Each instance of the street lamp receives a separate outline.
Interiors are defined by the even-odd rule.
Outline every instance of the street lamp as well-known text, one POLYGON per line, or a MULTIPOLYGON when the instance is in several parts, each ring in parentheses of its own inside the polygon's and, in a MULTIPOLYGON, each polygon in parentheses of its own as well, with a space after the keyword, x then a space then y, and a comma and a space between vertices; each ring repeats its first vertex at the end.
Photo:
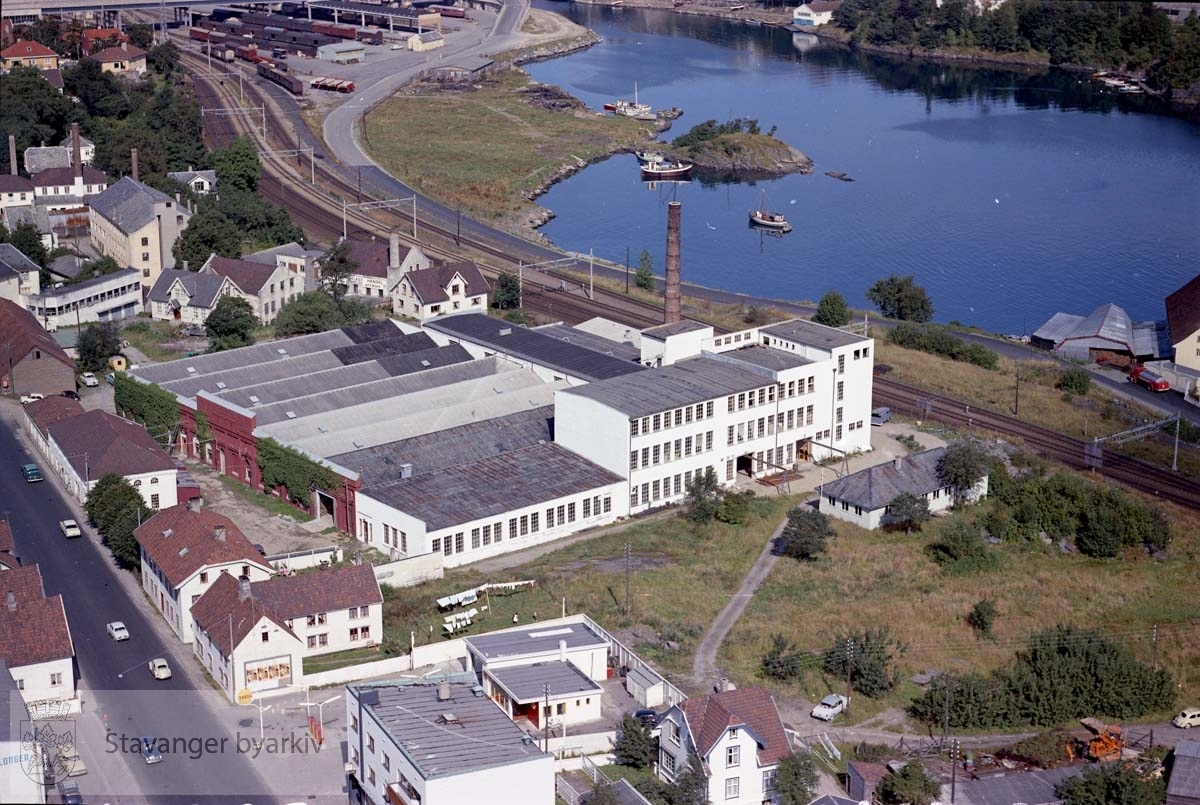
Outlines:
POLYGON ((319 711, 318 721, 321 737, 319 743, 323 743, 323 707, 341 698, 341 693, 321 702, 313 702, 309 701, 301 702, 306 708, 306 717, 311 719, 310 710, 311 706, 317 706, 319 711))

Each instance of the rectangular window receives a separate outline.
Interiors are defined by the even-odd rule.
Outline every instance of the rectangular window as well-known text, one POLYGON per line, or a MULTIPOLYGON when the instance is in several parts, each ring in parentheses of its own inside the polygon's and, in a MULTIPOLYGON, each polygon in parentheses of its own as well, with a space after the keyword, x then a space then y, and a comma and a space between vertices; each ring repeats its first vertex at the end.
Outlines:
POLYGON ((639 420, 635 419, 630 421, 630 435, 634 437, 639 436, 639 420))
POLYGON ((674 476, 673 491, 674 495, 678 495, 682 494, 682 476, 678 474, 674 476))
POLYGON ((727 411, 731 413, 735 411, 735 398, 732 394, 727 399, 727 411))
POLYGON ((149 244, 149 238, 147 237, 142 237, 141 240, 140 245, 143 247, 147 247, 149 244))
POLYGON ((606 496, 603 500, 603 513, 608 514, 611 510, 611 496, 606 496))
POLYGON ((50 674, 50 687, 58 687, 62 686, 63 682, 63 676, 61 672, 55 672, 50 674))
MULTIPOLYGON (((674 412, 674 424, 677 426, 683 424, 684 418, 684 413, 683 409, 676 409, 674 412)), ((687 421, 690 422, 692 415, 690 406, 687 410, 687 421)))
POLYGON ((844 398, 844 381, 838 381, 836 385, 836 400, 841 402, 844 398))
POLYGON ((355 642, 359 640, 359 628, 351 628, 349 632, 349 637, 350 641, 355 642))
POLYGON ((375 740, 373 735, 368 735, 368 739, 367 748, 369 752, 374 753, 375 751, 375 740))
POLYGON ((725 799, 737 799, 740 795, 740 781, 738 777, 732 777, 725 780, 725 799))
POLYGON ((708 431, 705 435, 705 450, 710 452, 713 448, 713 431, 708 431))
POLYGON ((808 377, 807 380, 807 393, 815 393, 815 377, 808 377))
POLYGON ((629 468, 632 470, 636 470, 638 467, 638 450, 631 450, 629 456, 629 468))
POLYGON ((511 518, 509 521, 509 538, 511 539, 515 538, 519 536, 518 529, 518 518, 511 518))
POLYGON ((735 425, 729 425, 727 432, 727 444, 731 445, 734 444, 735 432, 735 425))
POLYGON ((200 572, 200 581, 202 584, 208 582, 208 572, 200 572))
POLYGON ((677 460, 681 458, 683 454, 682 451, 683 439, 676 439, 673 444, 673 459, 677 460))
POLYGON ((658 501, 661 497, 661 481, 657 479, 652 482, 652 494, 653 500, 658 501))
POLYGON ((838 374, 844 374, 845 366, 845 355, 838 355, 838 374))
POLYGON ((641 419, 641 433, 645 434, 650 432, 650 417, 646 416, 641 419))
POLYGON ((529 532, 529 519, 528 515, 522 515, 520 518, 520 530, 519 532, 521 536, 526 536, 529 532))
POLYGON ((705 404, 706 418, 710 418, 714 416, 714 403, 711 401, 709 401, 705 404))
POLYGON ((658 432, 661 428, 662 423, 661 420, 661 414, 653 414, 653 431, 658 432))
POLYGON ((557 521, 560 525, 565 522, 565 513, 566 509, 565 504, 557 506, 557 521))
POLYGON ((673 776, 675 772, 675 756, 664 750, 661 753, 661 765, 663 769, 668 775, 673 776))
POLYGON ((727 768, 740 766, 740 746, 735 745, 727 748, 726 753, 726 766, 727 768))
POLYGON ((481 529, 477 527, 472 529, 471 534, 471 545, 472 549, 479 549, 481 546, 481 529))
POLYGON ((746 406, 746 393, 740 393, 737 397, 737 410, 743 410, 746 406))
POLYGON ((431 550, 433 553, 437 553, 441 551, 441 546, 442 540, 440 538, 432 540, 431 545, 431 550))
POLYGON ((657 465, 661 463, 661 451, 659 445, 654 445, 652 449, 652 461, 653 465, 657 465))
POLYGON ((539 521, 539 514, 536 512, 530 514, 530 531, 534 533, 538 532, 540 530, 539 521))
POLYGON ((760 388, 757 392, 758 405, 764 405, 766 402, 766 388, 760 388))
POLYGON ((582 515, 585 519, 591 516, 591 498, 584 498, 582 502, 582 515))
POLYGON ((814 405, 808 405, 805 410, 805 425, 812 425, 814 422, 814 405))
POLYGON ((390 758, 385 752, 382 757, 382 764, 385 770, 390 770, 390 758))
POLYGON ((576 504, 573 502, 567 504, 567 522, 574 522, 576 519, 576 504))
POLYGON ((642 467, 650 466, 650 451, 648 447, 643 447, 641 450, 641 461, 640 463, 642 467))
POLYGON ((464 548, 464 532, 460 532, 455 535, 455 552, 459 553, 463 552, 464 548))
POLYGON ((840 441, 843 437, 843 426, 839 424, 836 426, 835 435, 835 441, 840 441))
POLYGON ((482 529, 482 535, 483 545, 491 545, 491 525, 485 525, 482 529))
POLYGON ((555 509, 552 507, 546 509, 546 522, 547 528, 553 528, 555 524, 555 517, 554 515, 555 509))
POLYGON ((776 787, 777 773, 777 769, 771 769, 763 772, 762 785, 764 795, 774 792, 776 787))

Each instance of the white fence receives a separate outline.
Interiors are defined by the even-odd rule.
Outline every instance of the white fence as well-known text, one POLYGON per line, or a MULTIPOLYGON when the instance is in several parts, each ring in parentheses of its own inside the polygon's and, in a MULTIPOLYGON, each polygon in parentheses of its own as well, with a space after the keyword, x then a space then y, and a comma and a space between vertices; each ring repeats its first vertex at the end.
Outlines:
POLYGON ((324 563, 330 564, 341 561, 343 556, 342 549, 332 545, 327 547, 310 549, 266 556, 266 561, 277 570, 285 568, 292 570, 300 570, 319 566, 324 563))
POLYGON ((305 683, 311 687, 320 687, 343 684, 379 676, 401 673, 410 669, 410 658, 406 656, 398 656, 375 661, 351 665, 327 671, 305 674, 305 683))
POLYGON ((431 580, 441 579, 443 575, 442 553, 429 553, 375 566, 374 569, 376 578, 379 583, 397 587, 413 586, 431 580))
POLYGON ((584 733, 562 737, 550 737, 548 743, 550 752, 558 758, 611 753, 613 746, 613 741, 616 735, 615 730, 606 732, 584 733))

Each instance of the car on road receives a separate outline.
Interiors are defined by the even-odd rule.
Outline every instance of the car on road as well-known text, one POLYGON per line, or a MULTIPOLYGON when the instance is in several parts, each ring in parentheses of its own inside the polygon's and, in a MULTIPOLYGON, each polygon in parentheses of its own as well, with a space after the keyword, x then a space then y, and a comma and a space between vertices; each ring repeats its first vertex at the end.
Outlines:
POLYGON ((658 715, 654 709, 639 709, 634 713, 634 717, 639 723, 653 727, 657 724, 658 715))
POLYGON ((124 623, 120 621, 111 622, 106 625, 107 632, 114 641, 124 641, 129 640, 130 636, 128 631, 124 623))
POLYGON ((172 675, 169 665, 165 659, 161 658, 156 658, 149 661, 148 666, 153 677, 157 680, 161 680, 170 679, 172 675))
POLYGON ((87 387, 96 387, 99 385, 99 381, 93 372, 85 372, 81 374, 80 379, 81 384, 87 387))
POLYGON ((872 410, 870 422, 872 426, 881 426, 891 420, 891 411, 889 407, 880 407, 872 410))
POLYGON ((37 401, 44 399, 44 395, 36 392, 32 392, 28 394, 20 396, 19 400, 22 405, 37 401))
POLYGON ((1200 727, 1200 707, 1186 708, 1173 718, 1171 723, 1176 727, 1184 729, 1188 729, 1192 727, 1200 727))
POLYGON ((144 736, 140 738, 141 752, 146 763, 151 764, 159 763, 163 761, 163 757, 160 751, 156 747, 156 739, 152 736, 144 736))
POLYGON ((825 697, 815 706, 811 712, 811 716, 818 719, 826 721, 830 721, 840 714, 843 713, 848 703, 847 698, 841 695, 831 693, 825 697))
POLYGON ((111 385, 115 385, 115 380, 116 374, 111 372, 105 375, 105 381, 111 385))
POLYGON ((1165 392, 1170 390, 1170 385, 1168 381, 1159 374, 1143 366, 1135 366, 1131 371, 1129 381, 1142 384, 1152 391, 1161 392, 1165 392))
POLYGON ((39 468, 36 464, 23 464, 21 470, 21 471, 25 481, 30 483, 44 480, 39 468))
POLYGON ((76 401, 80 400, 80 395, 76 391, 70 390, 64 390, 61 395, 66 398, 76 400, 76 401))
POLYGON ((72 780, 65 780, 58 783, 57 787, 59 796, 63 805, 82 805, 82 796, 78 784, 72 780))
POLYGON ((77 748, 73 745, 71 746, 64 746, 60 748, 58 754, 68 777, 73 777, 87 774, 87 768, 83 760, 79 757, 77 748))
POLYGON ((78 523, 72 519, 67 519, 59 522, 60 530, 66 538, 80 537, 82 533, 78 523))

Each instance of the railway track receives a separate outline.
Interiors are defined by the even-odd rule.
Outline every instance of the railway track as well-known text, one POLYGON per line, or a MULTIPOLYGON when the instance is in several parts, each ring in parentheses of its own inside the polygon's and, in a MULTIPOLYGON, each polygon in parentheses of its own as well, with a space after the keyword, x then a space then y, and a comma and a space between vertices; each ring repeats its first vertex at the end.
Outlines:
POLYGON ((963 401, 935 394, 896 382, 876 377, 874 385, 873 402, 910 415, 919 420, 935 420, 959 427, 978 430, 1021 441, 1032 452, 1078 470, 1093 471, 1135 489, 1181 505, 1200 509, 1200 483, 1167 469, 1128 456, 1103 446, 1061 434, 1053 430, 989 410, 975 407, 963 401))

